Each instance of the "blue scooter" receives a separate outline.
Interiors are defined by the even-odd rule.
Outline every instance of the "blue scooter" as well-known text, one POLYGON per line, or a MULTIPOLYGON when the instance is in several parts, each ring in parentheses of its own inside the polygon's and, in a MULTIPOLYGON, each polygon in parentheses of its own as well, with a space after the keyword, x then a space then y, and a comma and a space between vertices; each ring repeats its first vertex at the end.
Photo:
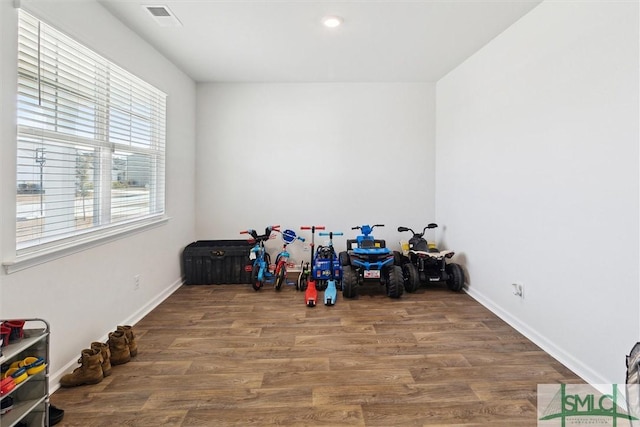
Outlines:
POLYGON ((320 246, 317 251, 313 271, 313 277, 319 281, 326 281, 326 287, 324 295, 324 304, 328 306, 334 305, 337 300, 337 289, 336 282, 342 281, 342 268, 332 242, 333 236, 342 236, 343 232, 320 232, 318 236, 329 236, 329 242, 328 246, 320 246))

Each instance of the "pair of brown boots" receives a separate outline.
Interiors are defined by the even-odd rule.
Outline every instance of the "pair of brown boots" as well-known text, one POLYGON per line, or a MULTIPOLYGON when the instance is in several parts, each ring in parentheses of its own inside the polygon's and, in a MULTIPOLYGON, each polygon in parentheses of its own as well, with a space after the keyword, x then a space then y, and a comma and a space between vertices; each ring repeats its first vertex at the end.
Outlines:
POLYGON ((72 372, 63 376, 60 380, 61 387, 72 387, 87 384, 96 384, 102 381, 103 378, 110 375, 112 366, 123 364, 129 362, 131 358, 137 356, 137 344, 134 332, 131 326, 117 326, 116 331, 109 333, 108 339, 107 343, 95 342, 91 342, 91 348, 82 350, 80 359, 78 361, 81 365, 72 372))

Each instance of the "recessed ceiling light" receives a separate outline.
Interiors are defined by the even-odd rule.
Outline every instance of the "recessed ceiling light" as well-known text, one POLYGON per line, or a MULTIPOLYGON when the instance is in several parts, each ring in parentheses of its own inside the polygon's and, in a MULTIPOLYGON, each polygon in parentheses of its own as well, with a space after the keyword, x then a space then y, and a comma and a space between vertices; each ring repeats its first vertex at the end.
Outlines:
POLYGON ((337 27, 341 25, 343 21, 343 19, 337 16, 327 16, 322 19, 322 21, 323 25, 329 28, 333 28, 337 27))

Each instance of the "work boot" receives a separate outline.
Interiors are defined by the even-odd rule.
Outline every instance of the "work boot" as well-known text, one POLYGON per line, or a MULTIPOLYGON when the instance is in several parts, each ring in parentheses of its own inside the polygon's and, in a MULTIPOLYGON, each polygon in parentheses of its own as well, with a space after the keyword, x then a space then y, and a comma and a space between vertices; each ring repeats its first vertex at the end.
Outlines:
POLYGON ((81 356, 78 362, 81 366, 75 369, 72 373, 64 375, 60 380, 60 385, 63 387, 72 387, 87 384, 96 384, 102 381, 103 375, 101 364, 102 364, 102 358, 100 350, 96 349, 85 349, 81 351, 81 356))
POLYGON ((101 365, 104 377, 110 376, 111 372, 110 350, 108 345, 104 343, 100 342, 92 342, 90 348, 100 350, 103 361, 101 365))
POLYGON ((116 331, 109 333, 108 343, 111 355, 110 356, 110 361, 112 366, 123 364, 129 362, 131 357, 127 338, 125 332, 121 330, 116 330, 116 331))
POLYGON ((124 331, 128 341, 128 343, 130 354, 131 357, 135 357, 137 354, 137 343, 132 326, 124 325, 126 326, 117 326, 117 330, 121 330, 124 331))

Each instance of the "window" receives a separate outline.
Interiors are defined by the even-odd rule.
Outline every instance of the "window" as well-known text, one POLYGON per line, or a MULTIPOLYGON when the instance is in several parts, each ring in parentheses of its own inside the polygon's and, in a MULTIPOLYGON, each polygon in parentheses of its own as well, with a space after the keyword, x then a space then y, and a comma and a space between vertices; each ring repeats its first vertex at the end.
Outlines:
POLYGON ((102 236, 150 222, 164 216, 165 111, 166 95, 34 17, 20 10, 18 41, 17 153, 16 248, 19 256, 102 236))

